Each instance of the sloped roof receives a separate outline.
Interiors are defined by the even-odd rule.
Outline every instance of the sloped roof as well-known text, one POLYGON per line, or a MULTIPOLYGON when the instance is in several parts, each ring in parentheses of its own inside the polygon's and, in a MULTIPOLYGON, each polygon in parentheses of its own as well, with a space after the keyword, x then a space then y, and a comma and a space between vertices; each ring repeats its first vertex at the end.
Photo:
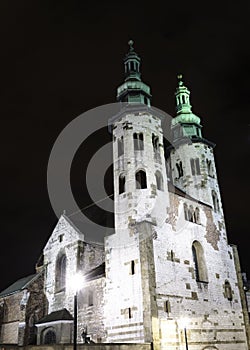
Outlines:
POLYGON ((52 322, 58 321, 69 320, 73 320, 73 318, 72 316, 66 308, 63 308, 63 309, 56 311, 53 312, 44 317, 37 322, 36 323, 36 324, 40 324, 52 322))
POLYGON ((28 276, 27 276, 20 279, 15 282, 7 288, 0 293, 0 298, 3 297, 13 294, 25 289, 26 288, 30 285, 30 283, 34 281, 40 274, 33 274, 28 276))
POLYGON ((105 262, 104 262, 100 265, 99 265, 93 269, 89 271, 85 274, 85 277, 86 281, 90 281, 101 277, 105 276, 105 262))
POLYGON ((187 199, 203 205, 208 207, 210 208, 212 207, 208 204, 198 200, 188 194, 179 188, 175 186, 172 182, 168 181, 168 188, 169 192, 170 192, 177 195, 187 199))

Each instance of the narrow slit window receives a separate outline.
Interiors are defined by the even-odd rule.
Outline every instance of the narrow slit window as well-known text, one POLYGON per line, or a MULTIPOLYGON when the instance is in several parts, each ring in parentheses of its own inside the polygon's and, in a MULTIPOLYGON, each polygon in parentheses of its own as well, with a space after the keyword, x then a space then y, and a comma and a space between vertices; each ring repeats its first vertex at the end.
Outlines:
POLYGON ((227 281, 225 281, 224 289, 225 291, 225 297, 230 301, 232 301, 233 297, 232 296, 232 291, 230 283, 227 281))
POLYGON ((156 179, 156 183, 157 187, 158 190, 163 191, 163 178, 161 173, 159 172, 161 171, 157 171, 155 175, 156 179))
POLYGON ((188 209, 188 207, 186 203, 184 203, 184 214, 185 220, 189 220, 188 209))
POLYGON ((195 159, 196 169, 196 174, 198 175, 202 174, 200 172, 200 167, 199 158, 197 158, 195 159))
POLYGON ((124 174, 120 174, 119 179, 119 194, 121 194, 125 192, 125 185, 126 179, 124 174))
POLYGON ((195 164, 194 159, 191 158, 190 161, 192 175, 195 175, 195 164))
POLYGON ((195 277, 197 282, 208 282, 208 278, 206 265, 205 261, 204 252, 202 246, 198 241, 194 241, 192 245, 192 251, 194 267, 195 277))
POLYGON ((118 157, 122 156, 124 153, 124 141, 122 136, 119 140, 118 138, 118 157))
POLYGON ((152 141, 154 152, 158 152, 159 150, 159 137, 154 135, 153 133, 152 137, 152 141))
POLYGON ((135 273, 135 262, 133 259, 131 262, 131 275, 134 275, 135 273))
POLYGON ((219 202, 217 194, 213 189, 212 191, 212 196, 214 211, 217 212, 219 211, 219 202))
POLYGON ((168 300, 164 302, 164 311, 168 314, 171 312, 171 308, 170 301, 168 300))
POLYGON ((177 163, 176 162, 176 166, 178 173, 178 178, 181 178, 183 176, 183 172, 182 161, 181 161, 177 163))
POLYGON ((93 306, 93 292, 94 291, 90 290, 88 292, 88 306, 93 306))

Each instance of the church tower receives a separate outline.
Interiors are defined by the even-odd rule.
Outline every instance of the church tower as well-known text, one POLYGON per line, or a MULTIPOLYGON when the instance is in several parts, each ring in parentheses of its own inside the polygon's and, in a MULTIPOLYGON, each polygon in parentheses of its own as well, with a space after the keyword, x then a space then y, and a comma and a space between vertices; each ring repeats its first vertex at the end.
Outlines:
POLYGON ((190 103, 190 92, 183 82, 182 75, 178 75, 178 85, 175 93, 176 101, 176 115, 172 120, 172 145, 169 149, 170 153, 169 161, 170 175, 175 186, 202 202, 211 205, 216 213, 222 213, 221 199, 219 190, 213 151, 215 144, 209 141, 202 136, 202 127, 200 118, 192 112, 192 107, 190 103))
POLYGON ((190 103, 190 94, 180 75, 176 92, 177 114, 172 123, 173 141, 165 156, 163 146, 163 133, 161 123, 164 115, 150 106, 150 88, 141 81, 140 60, 133 47, 133 43, 129 41, 130 49, 124 60, 125 72, 125 82, 118 88, 117 99, 122 103, 120 112, 112 120, 115 217, 115 233, 105 239, 106 283, 104 301, 105 329, 108 342, 152 342, 155 350, 169 350, 184 349, 187 345, 189 350, 207 349, 230 350, 247 350, 246 335, 239 286, 239 282, 233 248, 228 245, 213 154, 214 144, 202 137, 200 118, 193 114, 190 103), (167 158, 169 179, 166 174, 165 159, 167 158), (187 324, 183 325, 183 318, 187 319, 187 324))
POLYGON ((162 116, 156 113, 150 106, 150 88, 141 81, 140 64, 140 58, 134 50, 132 41, 129 41, 129 51, 124 60, 125 74, 125 81, 117 90, 117 100, 123 102, 120 113, 112 119, 113 148, 114 190, 115 214, 115 234, 106 238, 105 242, 106 262, 106 298, 105 302, 106 314, 107 337, 110 342, 152 342, 152 317, 157 318, 157 308, 155 300, 155 282, 153 248, 153 236, 157 234, 154 228, 164 226, 167 215, 166 209, 169 205, 168 187, 163 146, 163 133, 161 125, 162 116))

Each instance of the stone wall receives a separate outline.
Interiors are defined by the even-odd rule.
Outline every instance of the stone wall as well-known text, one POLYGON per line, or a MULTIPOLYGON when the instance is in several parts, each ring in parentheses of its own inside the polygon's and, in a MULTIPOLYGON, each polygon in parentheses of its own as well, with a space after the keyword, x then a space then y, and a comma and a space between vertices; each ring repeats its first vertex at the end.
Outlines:
POLYGON ((8 296, 1 298, 1 302, 3 305, 3 310, 0 339, 0 343, 10 343, 22 345, 34 343, 36 342, 35 335, 31 333, 34 328, 34 323, 39 319, 44 316, 47 310, 47 303, 46 298, 43 292, 43 274, 39 274, 35 280, 31 282, 29 286, 25 289, 8 296))
MULTIPOLYGON (((78 344, 77 347, 78 350, 152 350, 152 345, 149 343, 145 343, 137 344, 133 343, 125 344, 127 343, 121 344, 106 343, 104 344, 96 344, 82 345, 78 344)), ((71 350, 73 349, 73 345, 53 345, 30 346, 20 347, 8 345, 1 346, 0 344, 0 350, 71 350)))

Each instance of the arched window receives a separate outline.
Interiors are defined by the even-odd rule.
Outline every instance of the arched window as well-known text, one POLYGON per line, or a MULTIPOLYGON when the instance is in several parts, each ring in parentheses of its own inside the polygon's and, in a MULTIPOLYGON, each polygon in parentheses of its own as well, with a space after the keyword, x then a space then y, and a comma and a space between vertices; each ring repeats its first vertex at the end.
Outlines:
POLYGON ((194 213, 193 206, 191 205, 188 210, 188 219, 190 222, 194 222, 194 213))
POLYGON ((193 257, 194 269, 196 281, 201 282, 208 282, 208 279, 206 266, 205 262, 203 249, 201 245, 198 241, 194 241, 192 245, 192 253, 193 257))
POLYGON ((217 194, 213 189, 212 191, 212 196, 214 211, 217 212, 219 211, 219 202, 217 194))
POLYGON ((198 224, 200 223, 200 216, 199 209, 200 208, 196 207, 194 213, 194 222, 198 224))
POLYGON ((233 297, 232 296, 232 291, 230 283, 226 280, 224 286, 225 297, 230 301, 232 301, 233 297))
POLYGON ((135 176, 136 184, 136 189, 143 189, 147 188, 147 185, 146 172, 142 170, 138 170, 140 171, 137 171, 135 176))
POLYGON ((57 259, 56 266, 56 291, 58 292, 64 290, 66 285, 66 271, 67 259, 65 254, 61 254, 57 259))
POLYGON ((157 189, 162 191, 164 190, 163 185, 163 178, 161 173, 159 173, 161 172, 157 170, 155 174, 156 179, 157 189))
POLYGON ((55 344, 56 342, 56 334, 54 330, 50 329, 49 330, 45 330, 43 333, 43 344, 55 344))
POLYGON ((121 194, 125 192, 125 185, 126 179, 124 175, 125 174, 120 174, 119 179, 119 194, 121 194))
POLYGON ((144 142, 143 133, 135 133, 133 134, 134 146, 134 150, 136 151, 145 149, 144 148, 144 142))

